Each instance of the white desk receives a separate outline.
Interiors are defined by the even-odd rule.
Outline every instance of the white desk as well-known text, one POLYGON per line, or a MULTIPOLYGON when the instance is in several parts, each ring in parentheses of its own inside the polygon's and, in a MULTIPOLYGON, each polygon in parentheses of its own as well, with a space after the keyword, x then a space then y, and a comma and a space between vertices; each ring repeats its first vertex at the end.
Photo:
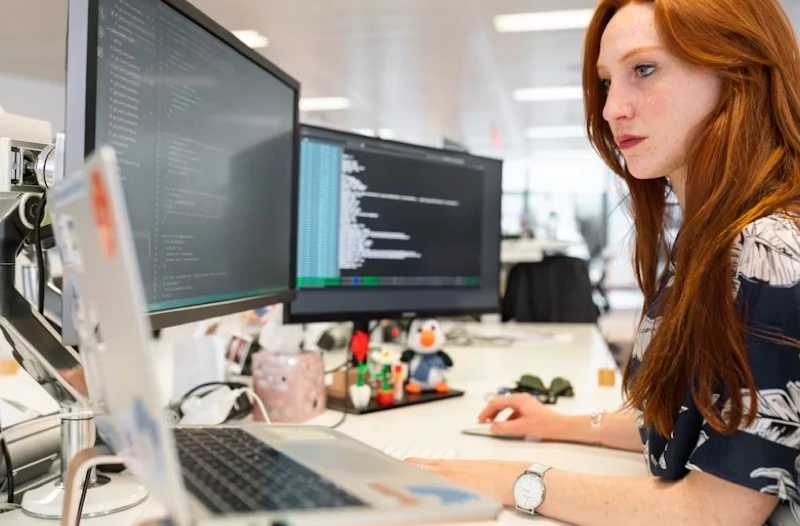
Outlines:
MULTIPOLYGON (((463 397, 360 416, 349 415, 339 430, 379 449, 391 444, 403 443, 439 450, 457 450, 461 459, 496 459, 540 461, 558 468, 594 474, 646 475, 646 467, 642 455, 597 448, 565 444, 508 441, 463 435, 461 429, 474 425, 487 396, 501 386, 512 387, 521 374, 530 373, 539 376, 547 385, 554 376, 564 376, 572 382, 575 392, 574 399, 559 399, 557 409, 567 413, 586 413, 597 407, 616 410, 621 402, 619 375, 616 388, 597 388, 597 369, 614 364, 595 325, 511 325, 510 333, 549 333, 566 334, 571 341, 555 343, 517 343, 510 347, 453 347, 447 349, 455 363, 449 378, 450 385, 467 393, 463 397), (413 433, 408 424, 412 420, 428 432, 424 437, 413 433)), ((128 526, 145 519, 157 517, 161 510, 153 500, 138 508, 101 519, 86 520, 83 524, 94 526, 128 526)), ((49 523, 30 518, 19 512, 0 514, 0 526, 42 526, 49 523)), ((498 519, 501 524, 561 524, 544 518, 532 518, 505 510, 498 519)), ((310 423, 330 425, 340 420, 340 413, 328 411, 310 423)), ((498 334, 501 326, 474 326, 469 329, 480 327, 487 332, 498 334)), ((341 357, 333 355, 328 358, 333 365, 341 362, 341 357)), ((498 522, 480 523, 494 526, 498 522)))

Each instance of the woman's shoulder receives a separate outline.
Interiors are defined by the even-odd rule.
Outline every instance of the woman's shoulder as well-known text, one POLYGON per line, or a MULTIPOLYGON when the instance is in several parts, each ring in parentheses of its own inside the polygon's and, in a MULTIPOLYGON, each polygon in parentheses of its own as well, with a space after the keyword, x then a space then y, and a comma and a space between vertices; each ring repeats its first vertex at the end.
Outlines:
POLYGON ((739 245, 749 241, 779 250, 789 250, 800 254, 800 214, 784 212, 777 212, 758 219, 745 226, 739 237, 739 245))
POLYGON ((734 276, 775 286, 791 286, 800 283, 800 215, 783 212, 779 212, 758 219, 748 224, 739 235, 733 250, 734 276))

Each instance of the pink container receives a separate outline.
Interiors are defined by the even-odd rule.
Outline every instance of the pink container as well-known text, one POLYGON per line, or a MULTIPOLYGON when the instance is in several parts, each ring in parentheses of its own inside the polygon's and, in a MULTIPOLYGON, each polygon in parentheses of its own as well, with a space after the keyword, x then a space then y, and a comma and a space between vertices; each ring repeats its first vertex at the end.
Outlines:
MULTIPOLYGON (((326 407, 325 369, 321 354, 317 352, 304 352, 297 354, 281 354, 265 350, 252 355, 252 370, 254 389, 261 399, 269 412, 270 421, 277 423, 303 423, 324 412, 326 407)), ((257 406, 254 410, 255 421, 265 421, 257 406)))

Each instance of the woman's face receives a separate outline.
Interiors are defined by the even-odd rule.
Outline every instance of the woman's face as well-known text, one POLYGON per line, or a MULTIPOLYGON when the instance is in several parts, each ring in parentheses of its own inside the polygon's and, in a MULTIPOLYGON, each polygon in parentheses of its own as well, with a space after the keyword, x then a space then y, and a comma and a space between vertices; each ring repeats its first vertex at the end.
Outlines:
POLYGON ((720 97, 722 85, 721 79, 712 71, 684 63, 668 52, 662 43, 656 29, 653 3, 633 3, 617 12, 608 25, 602 37, 597 69, 599 78, 607 91, 607 101, 603 110, 603 117, 608 123, 631 174, 638 179, 651 179, 669 175, 676 175, 686 168, 688 151, 694 130, 714 109, 720 97))

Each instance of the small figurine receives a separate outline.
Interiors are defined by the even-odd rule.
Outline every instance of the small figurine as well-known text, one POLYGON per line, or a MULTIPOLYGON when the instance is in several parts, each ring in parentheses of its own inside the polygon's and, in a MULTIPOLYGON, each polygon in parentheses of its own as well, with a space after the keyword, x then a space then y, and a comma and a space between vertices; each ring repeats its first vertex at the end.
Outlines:
POLYGON ((394 404, 394 395, 391 374, 391 365, 386 364, 381 367, 380 372, 375 375, 376 387, 376 403, 380 406, 386 406, 394 404))
POLYGON ((368 406, 371 398, 372 390, 365 378, 368 368, 367 360, 369 351, 369 335, 363 331, 356 331, 353 335, 350 344, 350 348, 352 356, 352 365, 358 369, 358 373, 357 382, 349 387, 349 395, 354 407, 360 409, 368 406))
POLYGON ((358 409, 364 408, 368 406, 371 398, 371 388, 365 381, 365 374, 367 370, 366 364, 361 364, 358 369, 358 375, 356 383, 349 386, 349 393, 351 401, 354 407, 358 409))
POLYGON ((407 343, 409 348, 402 354, 401 361, 409 364, 408 384, 406 386, 406 392, 413 394, 418 394, 424 391, 434 390, 440 393, 449 393, 449 387, 446 382, 445 372, 453 365, 453 361, 442 349, 445 339, 438 321, 434 319, 416 319, 410 323, 407 343))
POLYGON ((387 365, 391 371, 391 368, 400 361, 400 353, 394 350, 385 347, 377 346, 372 346, 367 357, 367 363, 369 367, 369 371, 372 381, 383 373, 387 365))
POLYGON ((393 392, 395 401, 401 401, 404 396, 404 370, 403 365, 398 363, 394 365, 393 386, 394 392, 393 392))
POLYGON ((380 406, 389 406, 394 404, 394 395, 390 377, 390 366, 386 365, 384 370, 376 380, 377 384, 376 403, 380 406))
POLYGON ((358 367, 362 364, 366 363, 370 347, 369 342, 369 335, 365 332, 359 331, 354 333, 351 340, 350 346, 352 357, 352 364, 354 367, 358 367))

